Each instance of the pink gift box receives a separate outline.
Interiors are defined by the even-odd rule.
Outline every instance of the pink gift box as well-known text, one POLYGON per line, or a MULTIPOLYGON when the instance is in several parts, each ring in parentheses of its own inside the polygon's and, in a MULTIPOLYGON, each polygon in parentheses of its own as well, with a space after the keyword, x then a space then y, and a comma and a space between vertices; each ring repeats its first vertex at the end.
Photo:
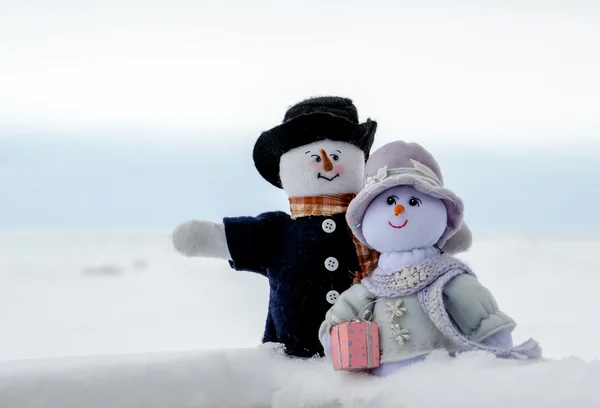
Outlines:
POLYGON ((332 355, 334 370, 361 370, 378 367, 380 363, 380 354, 378 328, 376 323, 368 321, 353 321, 334 326, 331 331, 332 343, 332 355))

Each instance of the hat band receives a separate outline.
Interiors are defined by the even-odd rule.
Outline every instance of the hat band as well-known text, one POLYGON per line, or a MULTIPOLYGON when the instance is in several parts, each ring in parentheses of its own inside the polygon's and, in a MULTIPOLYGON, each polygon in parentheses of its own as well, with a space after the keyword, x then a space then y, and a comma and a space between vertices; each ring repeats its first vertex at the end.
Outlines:
POLYGON ((388 169, 387 165, 380 168, 374 176, 367 177, 365 181, 365 187, 368 187, 374 184, 379 183, 391 176, 400 175, 406 175, 417 176, 423 179, 433 186, 439 187, 443 187, 442 183, 434 172, 428 167, 414 160, 410 160, 414 167, 412 168, 392 168, 388 169))

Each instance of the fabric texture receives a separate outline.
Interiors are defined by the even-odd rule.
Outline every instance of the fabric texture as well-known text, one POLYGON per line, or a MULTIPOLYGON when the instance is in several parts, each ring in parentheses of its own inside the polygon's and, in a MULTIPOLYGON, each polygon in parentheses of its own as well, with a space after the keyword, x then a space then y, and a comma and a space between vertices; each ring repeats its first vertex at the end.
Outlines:
POLYGON ((381 364, 380 366, 370 371, 370 374, 380 377, 384 377, 392 374, 396 372, 405 367, 419 363, 425 360, 425 356, 419 356, 411 359, 394 362, 381 364))
POLYGON ((296 219, 300 217, 313 216, 329 216, 342 213, 345 213, 351 201, 357 194, 328 195, 301 197, 292 197, 288 198, 290 204, 291 218, 296 219))
POLYGON ((421 306, 416 294, 400 298, 377 297, 366 289, 361 283, 353 286, 341 295, 337 302, 327 313, 325 319, 319 330, 319 337, 321 337, 336 325, 353 319, 367 311, 372 313, 371 320, 378 325, 381 355, 380 360, 382 364, 392 362, 405 360, 420 356, 426 355, 435 350, 444 348, 452 350, 452 345, 435 326, 421 306), (391 316, 389 307, 397 304, 401 300, 401 307, 406 309, 402 317, 391 316), (396 339, 396 324, 399 324, 398 330, 405 330, 404 335, 408 334, 409 338, 404 337, 401 345, 396 339))
MULTIPOLYGON (((427 356, 420 356, 411 359, 388 363, 383 363, 378 367, 370 371, 370 374, 381 377, 384 377, 393 374, 402 369, 408 366, 416 364, 424 361, 427 356)), ((506 329, 504 329, 482 341, 482 343, 489 346, 503 348, 507 349, 513 347, 512 337, 510 331, 506 329)), ((330 337, 328 342, 331 342, 330 337)), ((323 345, 325 344, 322 340, 323 345)))
POLYGON ((430 196, 422 193, 410 186, 395 186, 383 192, 371 202, 364 214, 361 227, 361 231, 366 244, 370 247, 382 252, 389 252, 402 253, 418 248, 432 247, 438 243, 447 226, 447 209, 442 200, 430 196))
POLYGON ((209 221, 191 220, 178 226, 172 234, 172 242, 177 251, 187 256, 195 256, 215 258, 230 260, 231 258, 228 250, 223 223, 217 223, 209 221))
POLYGON ((378 297, 388 297, 390 298, 415 294, 428 286, 441 276, 453 270, 464 267, 468 273, 472 273, 462 262, 448 255, 442 254, 436 254, 417 265, 408 265, 402 268, 391 270, 384 270, 378 267, 370 276, 363 279, 362 284, 365 288, 378 297))
POLYGON ((324 350, 324 355, 326 359, 329 363, 333 363, 332 354, 332 338, 330 333, 325 333, 320 338, 320 340, 324 350))
POLYGON ((360 270, 354 271, 353 278, 353 283, 356 284, 361 282, 364 278, 369 276, 373 272, 377 266, 379 257, 379 253, 365 245, 359 240, 349 231, 351 236, 352 236, 353 242, 357 256, 360 270))
MULTIPOLYGON (((530 339, 518 346, 507 349, 499 348, 483 344, 474 339, 470 338, 459 330, 449 314, 443 299, 443 290, 449 281, 464 273, 469 273, 468 269, 455 269, 441 277, 434 283, 419 293, 419 300, 422 306, 427 312, 433 322, 439 330, 463 351, 486 351, 492 353, 501 358, 522 359, 539 359, 542 355, 542 351, 538 342, 532 339, 530 339)), ((515 324, 504 324, 492 329, 492 324, 500 320, 498 314, 492 320, 486 319, 479 326, 487 325, 488 329, 488 335, 507 328, 513 329, 515 324)), ((482 336, 480 329, 474 329, 475 335, 482 336)))
POLYGON ((388 189, 401 185, 411 186, 420 192, 442 200, 447 208, 447 225, 446 229, 437 243, 440 248, 462 227, 464 208, 463 201, 454 193, 443 186, 443 177, 439 166, 431 154, 418 144, 396 141, 384 145, 373 153, 367 162, 365 170, 366 181, 365 185, 350 205, 347 212, 347 222, 356 237, 366 244, 362 231, 362 223, 365 212, 375 198, 388 189))
POLYGON ((438 255, 440 251, 434 247, 427 247, 425 248, 416 248, 410 251, 394 252, 384 252, 380 254, 378 266, 381 270, 392 272, 403 268, 406 266, 418 265, 424 262, 428 259, 438 255))
MULTIPOLYGON (((502 358, 539 358, 542 352, 536 341, 530 340, 516 347, 502 348, 492 341, 487 345, 485 340, 504 330, 512 331, 516 325, 513 319, 501 312, 491 293, 479 283, 470 270, 464 263, 446 255, 437 255, 421 264, 428 267, 422 280, 420 274, 412 285, 398 285, 394 275, 413 268, 406 267, 392 274, 378 269, 372 275, 342 294, 335 305, 328 311, 319 331, 320 338, 335 325, 353 319, 368 310, 373 313, 373 320, 379 325, 382 353, 381 362, 386 363, 410 359, 427 354, 436 349, 444 348, 451 352, 479 350, 490 352, 502 358)), ((424 268, 413 269, 421 272, 424 268)))
POLYGON ((507 329, 502 329, 482 341, 482 343, 488 346, 493 347, 499 348, 508 349, 513 347, 513 341, 511 332, 507 329))
MULTIPOLYGON (((293 197, 289 198, 292 219, 296 219, 300 217, 315 216, 330 216, 346 212, 349 204, 356 194, 344 194, 342 195, 329 195, 306 197, 293 197)), ((353 283, 359 283, 363 278, 367 276, 376 268, 379 257, 379 253, 360 242, 349 230, 349 233, 352 237, 359 264, 359 270, 352 271, 353 277, 353 283)))
POLYGON ((279 166, 279 176, 284 191, 288 197, 318 196, 332 194, 357 193, 362 188, 364 180, 365 154, 361 149, 347 142, 324 139, 289 150, 281 156, 279 166))
POLYGON ((317 354, 322 355, 323 349, 316 334, 324 316, 331 305, 326 298, 327 293, 332 290, 342 293, 353 284, 354 272, 360 269, 353 240, 345 222, 345 213, 328 216, 308 216, 291 219, 290 215, 282 212, 272 212, 253 217, 224 218, 224 223, 228 246, 232 260, 230 264, 234 269, 259 273, 268 278, 270 290, 269 303, 263 342, 275 342, 284 344, 286 353, 300 357, 311 357, 317 354), (331 272, 325 266, 325 260, 332 256, 340 262, 338 268, 331 272), (328 233, 323 230, 323 221, 330 219, 337 224, 335 231, 328 233))
POLYGON ((455 255, 467 251, 471 248, 473 239, 471 231, 467 224, 463 221, 461 228, 453 235, 447 240, 441 248, 444 252, 451 255, 455 255))
POLYGON ((326 96, 306 99, 289 108, 284 117, 283 123, 261 134, 254 146, 253 155, 255 166, 263 178, 276 187, 282 188, 279 168, 281 156, 291 149, 325 139, 348 142, 360 148, 365 154, 365 160, 368 158, 377 127, 377 123, 369 119, 364 123, 359 123, 357 109, 349 98, 326 96))
MULTIPOLYGON (((419 356, 410 359, 392 362, 383 363, 378 367, 369 371, 370 374, 375 376, 384 377, 393 374, 402 369, 408 366, 422 362, 425 360, 426 356, 419 356)), ((493 347, 505 348, 506 349, 513 347, 512 335, 509 330, 504 329, 482 341, 483 344, 493 347)), ((325 351, 325 357, 329 364, 333 362, 331 354, 331 343, 332 341, 330 333, 326 333, 321 338, 321 343, 325 351)))
POLYGON ((514 321, 501 311, 492 293, 479 282, 477 278, 468 273, 463 273, 448 281, 443 290, 444 306, 456 326, 470 339, 479 342, 496 332, 504 328, 512 330, 516 325, 514 321))

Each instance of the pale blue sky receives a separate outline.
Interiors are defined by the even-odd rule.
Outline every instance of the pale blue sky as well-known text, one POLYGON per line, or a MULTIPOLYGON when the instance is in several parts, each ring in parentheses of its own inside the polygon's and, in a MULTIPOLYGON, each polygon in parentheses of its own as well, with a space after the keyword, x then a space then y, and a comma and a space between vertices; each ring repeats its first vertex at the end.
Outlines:
MULTIPOLYGON (((287 210, 286 195, 260 178, 253 166, 251 152, 254 136, 247 135, 244 142, 234 146, 175 145, 156 142, 40 139, 34 140, 25 138, 0 140, 0 186, 3 198, 0 202, 0 227, 147 227, 170 228, 190 218, 218 220, 225 216, 252 215, 271 210, 287 210)), ((534 231, 551 231, 572 230, 600 231, 600 188, 597 181, 600 176, 600 148, 587 146, 576 146, 570 149, 533 151, 517 146, 507 149, 429 144, 427 148, 437 157, 445 174, 445 183, 465 200, 467 220, 475 229, 534 231)))
POLYGON ((600 146, 600 2, 591 0, 555 1, 370 1, 346 0, 289 2, 285 1, 81 0, 4 0, 0 8, 0 227, 43 226, 168 226, 192 216, 216 219, 225 215, 241 215, 285 207, 285 196, 260 179, 252 167, 251 147, 260 132, 280 123, 286 107, 308 96, 333 94, 352 97, 362 120, 370 117, 380 122, 376 145, 395 139, 414 140, 440 153, 445 172, 465 199, 473 226, 496 228, 509 225, 530 229, 551 227, 600 228, 597 215, 600 146), (521 210, 504 215, 516 205, 521 210))

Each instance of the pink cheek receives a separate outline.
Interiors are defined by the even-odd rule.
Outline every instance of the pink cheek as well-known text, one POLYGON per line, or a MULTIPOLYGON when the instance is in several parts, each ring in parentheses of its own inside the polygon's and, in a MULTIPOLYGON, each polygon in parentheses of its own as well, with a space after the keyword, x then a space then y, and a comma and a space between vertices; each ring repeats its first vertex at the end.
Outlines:
POLYGON ((318 172, 323 171, 323 165, 322 167, 321 163, 316 162, 313 162, 310 164, 310 168, 315 172, 318 172))
POLYGON ((334 165, 334 171, 339 174, 340 174, 340 176, 344 174, 345 170, 345 167, 343 165, 339 164, 340 165, 334 165))

